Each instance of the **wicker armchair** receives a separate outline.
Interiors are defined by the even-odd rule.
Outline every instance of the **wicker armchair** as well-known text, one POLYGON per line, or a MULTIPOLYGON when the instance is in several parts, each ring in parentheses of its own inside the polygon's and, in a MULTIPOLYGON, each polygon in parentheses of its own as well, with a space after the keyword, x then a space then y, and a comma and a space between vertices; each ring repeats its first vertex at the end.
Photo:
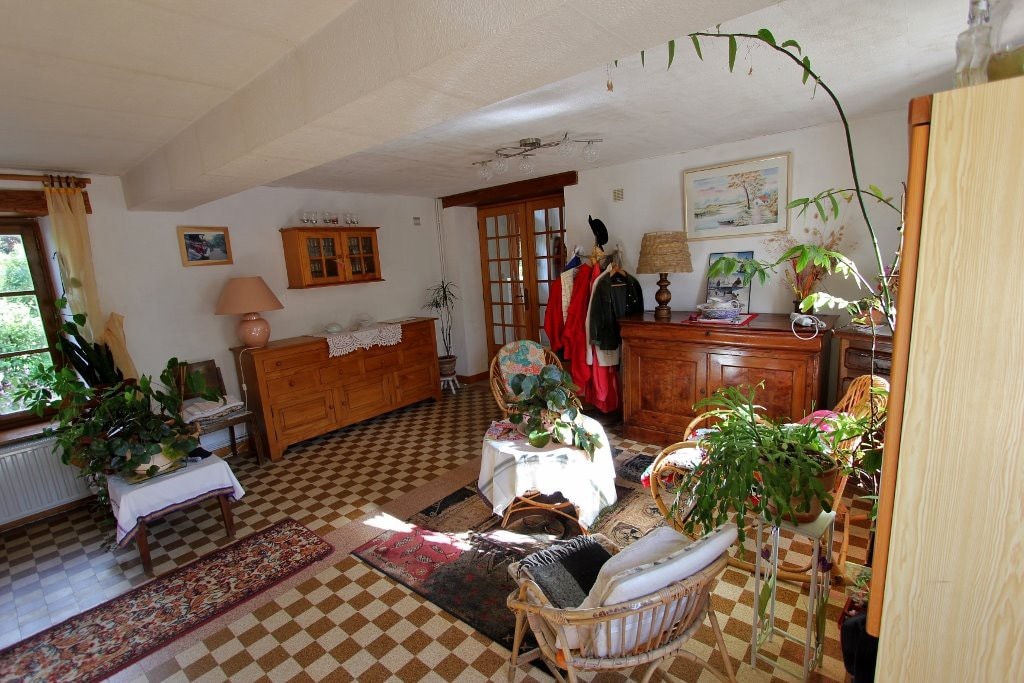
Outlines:
MULTIPOLYGON (((519 584, 519 590, 508 597, 507 604, 516 613, 516 624, 507 680, 512 683, 518 666, 541 656, 557 680, 566 683, 560 671, 565 670, 569 683, 576 683, 579 671, 608 671, 647 666, 640 681, 646 683, 660 667, 674 657, 681 657, 705 667, 722 681, 736 681, 715 612, 710 607, 710 591, 728 562, 724 552, 708 565, 687 577, 644 596, 616 604, 605 605, 591 609, 563 609, 553 606, 536 583, 527 577, 518 577, 518 563, 511 565, 510 571, 519 584), (724 663, 725 673, 682 648, 704 622, 705 616, 710 623, 717 646, 724 663), (538 649, 521 657, 519 653, 528 623, 538 643, 538 649)), ((620 550, 608 538, 598 534, 593 536, 613 555, 620 550)), ((680 680, 662 669, 665 680, 680 680)))
POLYGON ((555 365, 561 369, 562 365, 555 353, 536 342, 529 340, 519 340, 507 344, 501 348, 491 361, 489 374, 492 393, 498 406, 507 418, 510 411, 509 406, 513 398, 509 382, 511 375, 506 376, 510 369, 526 374, 539 374, 544 365, 555 365))
MULTIPOLYGON (((704 413, 693 419, 683 432, 688 440, 670 445, 659 453, 652 464, 650 480, 650 490, 656 506, 672 527, 681 532, 691 508, 685 505, 673 506, 674 495, 672 483, 682 477, 690 465, 688 454, 698 447, 695 437, 697 429, 712 417, 704 413)), ((889 383, 882 376, 862 375, 853 380, 844 395, 836 405, 832 412, 845 412, 859 418, 870 415, 873 409, 878 421, 884 421, 888 398, 889 383)), ((848 475, 840 474, 831 493, 839 529, 840 551, 835 563, 837 577, 842 578, 849 544, 849 524, 857 520, 843 501, 848 475)), ((811 565, 796 565, 781 563, 778 575, 780 579, 799 582, 809 582, 811 565)), ((853 453, 860 446, 861 437, 855 437, 844 441, 839 445, 844 452, 853 453)), ((753 572, 753 563, 739 557, 729 557, 729 565, 753 572)))

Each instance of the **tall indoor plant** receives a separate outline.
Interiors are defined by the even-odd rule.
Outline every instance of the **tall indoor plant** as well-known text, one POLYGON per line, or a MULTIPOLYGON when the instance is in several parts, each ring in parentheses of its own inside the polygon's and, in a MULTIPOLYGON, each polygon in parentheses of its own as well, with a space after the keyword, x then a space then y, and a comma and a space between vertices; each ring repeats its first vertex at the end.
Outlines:
POLYGON ((453 353, 452 338, 452 316, 455 304, 458 300, 457 287, 454 283, 442 278, 438 283, 428 288, 428 298, 423 307, 433 312, 438 316, 441 334, 442 343, 445 353, 439 357, 440 373, 442 377, 450 377, 455 375, 456 357, 453 353))
MULTIPOLYGON (((832 510, 831 490, 841 467, 850 461, 851 454, 843 452, 841 443, 864 433, 869 421, 844 414, 829 418, 827 424, 811 421, 806 424, 775 421, 763 416, 763 408, 755 403, 755 388, 722 387, 696 406, 707 410, 702 416, 715 422, 698 441, 702 452, 701 463, 678 482, 676 509, 681 505, 693 506, 685 524, 687 531, 713 528, 727 521, 734 512, 739 521, 749 514, 760 515, 774 525, 788 518, 803 521, 816 517, 820 509, 832 510)), ((740 523, 740 538, 745 537, 740 523)))

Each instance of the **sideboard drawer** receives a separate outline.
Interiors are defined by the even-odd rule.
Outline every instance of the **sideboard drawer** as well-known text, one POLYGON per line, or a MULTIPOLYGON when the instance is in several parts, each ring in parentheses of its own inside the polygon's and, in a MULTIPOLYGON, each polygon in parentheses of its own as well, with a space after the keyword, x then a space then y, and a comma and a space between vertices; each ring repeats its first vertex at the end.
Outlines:
POLYGON ((318 376, 316 374, 300 372, 291 372, 275 379, 269 379, 267 382, 267 388, 268 396, 275 398, 284 396, 290 393, 302 391, 308 391, 319 386, 318 376))
POLYGON ((274 355, 262 361, 262 369, 268 376, 277 376, 283 371, 298 369, 307 369, 311 365, 327 359, 326 343, 322 349, 311 349, 301 352, 284 355, 274 355))

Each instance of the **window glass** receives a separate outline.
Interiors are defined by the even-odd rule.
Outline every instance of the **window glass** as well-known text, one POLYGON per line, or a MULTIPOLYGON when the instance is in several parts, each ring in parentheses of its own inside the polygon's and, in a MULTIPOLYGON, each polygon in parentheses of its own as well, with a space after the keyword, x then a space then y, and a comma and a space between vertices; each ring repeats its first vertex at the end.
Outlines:
POLYGON ((0 360, 0 426, 13 426, 17 424, 41 421, 14 400, 10 393, 24 383, 29 373, 41 364, 45 367, 52 367, 56 355, 54 351, 56 317, 53 289, 48 269, 40 248, 41 240, 36 223, 19 222, 11 224, 0 224, 0 352, 3 356, 0 360))

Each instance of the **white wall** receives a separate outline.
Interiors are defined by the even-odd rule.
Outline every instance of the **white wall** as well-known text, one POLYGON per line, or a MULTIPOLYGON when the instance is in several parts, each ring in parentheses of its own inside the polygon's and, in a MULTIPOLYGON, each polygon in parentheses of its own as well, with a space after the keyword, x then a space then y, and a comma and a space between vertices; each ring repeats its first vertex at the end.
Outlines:
MULTIPOLYGON (((601 218, 609 229, 610 243, 622 243, 625 269, 635 270, 642 234, 653 230, 683 230, 682 171, 787 152, 791 154, 791 198, 809 196, 830 187, 853 187, 841 125, 837 123, 726 144, 685 153, 581 172, 579 185, 565 188, 567 243, 594 244, 587 220, 588 213, 601 218), (612 202, 612 190, 623 188, 625 201, 612 202)), ((898 199, 907 167, 905 112, 894 112, 853 122, 852 127, 861 183, 873 183, 898 199)), ((706 299, 706 275, 710 252, 753 250, 758 258, 769 257, 764 236, 693 241, 689 243, 694 273, 670 274, 673 310, 691 310, 706 299)), ((876 273, 869 237, 857 207, 854 203, 844 206, 838 221, 829 220, 826 232, 839 223, 846 226, 844 243, 839 249, 852 258, 866 275, 876 273)), ((752 312, 790 312, 793 298, 781 275, 763 286, 755 284, 750 295, 752 312)), ((898 242, 899 215, 890 209, 872 209, 872 221, 882 241, 882 254, 889 259, 898 242)), ((813 211, 797 218, 797 211, 790 211, 791 233, 797 241, 806 241, 806 228, 822 225, 813 211)), ((654 309, 657 275, 640 275, 647 309, 654 309)), ((856 290, 837 275, 826 281, 826 289, 840 296, 854 295, 856 290)))
POLYGON ((261 275, 284 305, 283 310, 262 313, 272 326, 272 340, 316 332, 332 320, 347 325, 363 315, 378 320, 426 313, 422 307, 426 288, 441 277, 433 200, 429 198, 360 194, 281 188, 256 188, 183 212, 134 212, 126 209, 119 178, 95 175, 87 189, 93 210, 89 224, 101 303, 105 313, 116 311, 125 316, 125 331, 129 349, 140 372, 157 375, 172 355, 184 360, 215 359, 223 371, 229 391, 239 391, 229 347, 239 345, 234 331, 238 316, 215 316, 212 311, 223 285, 232 276, 261 275), (356 213, 362 225, 377 226, 383 281, 303 290, 288 290, 279 227, 294 225, 303 209, 356 213), (181 263, 176 230, 177 225, 228 226, 234 264, 220 266, 184 267, 181 263), (421 218, 421 226, 413 226, 413 216, 421 218))
POLYGON ((485 371, 489 361, 486 342, 486 323, 482 295, 479 242, 475 207, 453 207, 444 210, 442 216, 446 277, 457 284, 461 301, 454 316, 453 329, 453 339, 454 353, 458 356, 457 369, 460 374, 469 375, 485 371))

